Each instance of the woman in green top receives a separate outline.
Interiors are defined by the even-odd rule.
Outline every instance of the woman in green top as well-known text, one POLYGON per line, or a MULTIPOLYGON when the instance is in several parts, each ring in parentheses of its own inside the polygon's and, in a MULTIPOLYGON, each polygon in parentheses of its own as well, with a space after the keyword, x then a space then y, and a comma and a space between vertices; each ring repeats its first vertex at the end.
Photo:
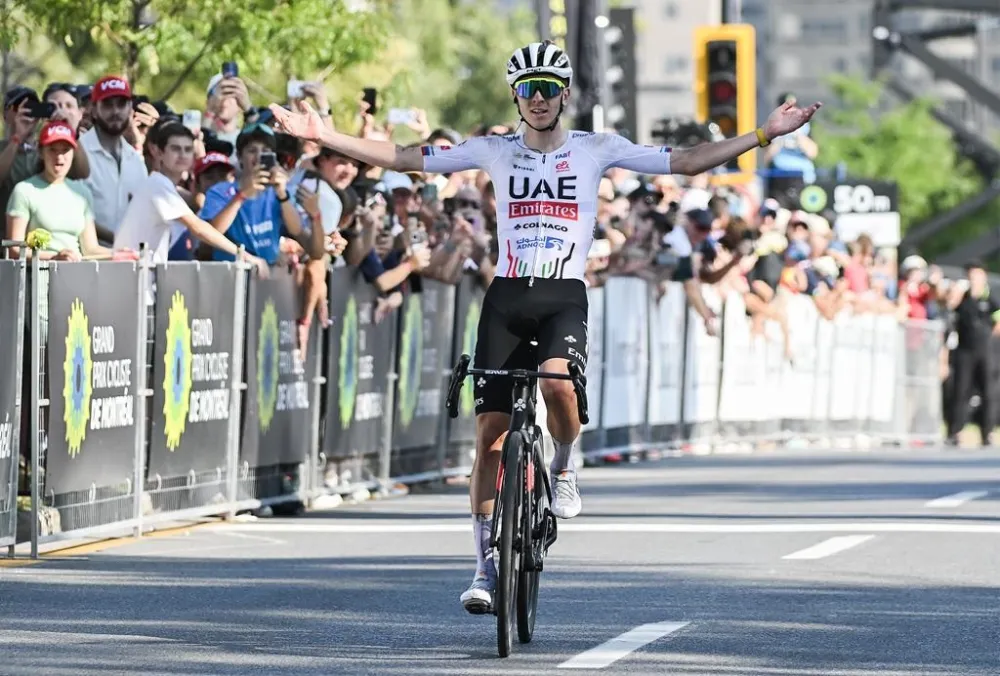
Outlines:
MULTIPOLYGON (((39 139, 41 168, 35 175, 15 185, 7 206, 7 238, 21 242, 31 230, 42 229, 51 233, 50 242, 37 250, 40 260, 74 261, 111 258, 111 250, 99 245, 96 233, 92 208, 92 195, 84 182, 67 179, 77 142, 72 128, 66 122, 54 120, 43 126, 39 139)), ((11 249, 12 258, 20 254, 17 249, 11 249)))

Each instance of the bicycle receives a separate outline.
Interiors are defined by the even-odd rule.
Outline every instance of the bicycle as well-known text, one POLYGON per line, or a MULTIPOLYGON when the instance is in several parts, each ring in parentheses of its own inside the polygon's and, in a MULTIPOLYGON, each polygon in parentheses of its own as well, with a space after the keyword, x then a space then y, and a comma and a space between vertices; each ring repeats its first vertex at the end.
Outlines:
POLYGON ((522 643, 530 643, 534 631, 539 581, 545 555, 557 537, 556 517, 549 508, 552 498, 548 475, 543 459, 541 429, 535 424, 537 379, 544 378, 572 381, 576 394, 580 424, 589 422, 586 394, 586 379, 575 363, 569 363, 569 374, 551 373, 520 369, 506 370, 469 368, 471 356, 463 354, 454 368, 450 380, 446 405, 450 418, 457 418, 460 392, 466 377, 511 377, 513 381, 511 423, 502 449, 497 481, 497 492, 493 514, 491 547, 499 552, 497 588, 494 595, 493 613, 497 618, 498 656, 507 657, 512 650, 514 621, 516 616, 518 640, 522 643))

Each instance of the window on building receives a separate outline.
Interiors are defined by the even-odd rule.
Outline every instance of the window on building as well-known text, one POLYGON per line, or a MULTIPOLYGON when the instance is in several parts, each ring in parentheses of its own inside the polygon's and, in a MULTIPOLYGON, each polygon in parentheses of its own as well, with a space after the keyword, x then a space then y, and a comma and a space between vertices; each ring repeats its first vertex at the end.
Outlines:
POLYGON ((776 61, 776 66, 775 70, 778 79, 783 80, 795 80, 801 77, 802 73, 801 62, 799 56, 790 55, 786 55, 776 61))
POLYGON ((846 73, 849 69, 848 59, 842 57, 838 57, 833 60, 833 69, 839 73, 846 73))
POLYGON ((689 73, 691 68, 689 57, 676 55, 668 56, 665 62, 665 73, 668 75, 675 75, 681 73, 689 73))
POLYGON ((965 120, 969 110, 968 100, 962 100, 952 99, 944 102, 944 108, 946 112, 960 120, 965 120))
POLYGON ((779 17, 777 25, 777 31, 779 39, 783 40, 798 41, 802 36, 802 23, 799 17, 795 15, 787 14, 779 17))
POLYGON ((991 67, 994 75, 1000 77, 1000 56, 995 56, 992 60, 991 67))
POLYGON ((848 37, 847 21, 842 18, 821 18, 804 17, 801 22, 801 38, 804 43, 833 43, 846 44, 848 37))
POLYGON ((677 18, 678 14, 678 10, 677 1, 669 0, 664 3, 664 13, 667 19, 673 19, 677 18))
POLYGON ((973 59, 967 58, 946 58, 945 60, 947 61, 952 65, 958 68, 963 72, 969 74, 974 74, 977 72, 976 63, 973 59))
POLYGON ((859 34, 862 39, 870 38, 873 30, 872 23, 872 16, 868 13, 862 13, 859 18, 859 34))

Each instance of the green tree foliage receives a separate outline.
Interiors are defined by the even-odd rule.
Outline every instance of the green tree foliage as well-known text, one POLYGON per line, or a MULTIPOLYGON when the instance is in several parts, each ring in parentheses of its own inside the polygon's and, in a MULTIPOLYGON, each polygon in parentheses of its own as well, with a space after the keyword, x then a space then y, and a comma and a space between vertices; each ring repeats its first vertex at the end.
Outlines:
POLYGON ((284 81, 289 74, 339 70, 371 59, 384 45, 388 26, 385 0, 371 3, 372 11, 355 12, 341 0, 99 0, 21 0, 20 12, 31 33, 43 33, 66 48, 71 62, 82 66, 92 80, 105 72, 123 72, 135 83, 137 90, 159 97, 170 97, 181 87, 195 82, 203 100, 206 81, 228 60, 236 61, 245 75, 265 74, 256 90, 262 94, 284 89, 284 81))
POLYGON ((982 190, 983 182, 970 163, 957 152, 950 130, 934 120, 930 113, 932 102, 924 100, 911 102, 879 115, 879 106, 883 91, 879 84, 843 76, 834 76, 830 82, 836 101, 824 110, 816 122, 816 137, 820 150, 818 164, 829 167, 844 162, 850 175, 896 181, 899 187, 901 219, 903 230, 957 204, 982 190))
POLYGON ((380 65, 388 105, 423 108, 428 111, 433 126, 444 125, 466 132, 481 123, 499 123, 516 119, 509 88, 504 80, 506 60, 514 49, 536 39, 534 14, 524 9, 504 13, 497 10, 493 3, 481 2, 464 3, 447 0, 399 0, 393 21, 394 47, 380 65))

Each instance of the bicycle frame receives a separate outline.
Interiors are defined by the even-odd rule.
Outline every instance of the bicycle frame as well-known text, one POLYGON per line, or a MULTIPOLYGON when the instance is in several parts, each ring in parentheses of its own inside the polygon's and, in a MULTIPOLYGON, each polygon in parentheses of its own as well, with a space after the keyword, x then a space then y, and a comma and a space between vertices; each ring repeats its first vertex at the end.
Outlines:
POLYGON ((511 651, 512 629, 516 621, 518 638, 523 643, 530 642, 533 635, 538 594, 539 577, 548 548, 556 540, 557 530, 556 518, 549 507, 553 497, 541 451, 541 430, 535 423, 537 382, 539 378, 567 380, 572 382, 576 394, 580 423, 587 424, 586 380, 576 363, 570 362, 568 374, 539 372, 520 369, 512 370, 470 369, 470 355, 462 355, 452 374, 446 405, 450 417, 457 417, 460 391, 467 375, 486 377, 509 377, 513 381, 510 423, 497 473, 496 505, 493 511, 491 547, 499 552, 497 596, 494 600, 493 612, 497 617, 498 650, 501 657, 507 657, 511 651), (544 498, 537 485, 540 480, 544 487, 544 498))
MULTIPOLYGON (((539 378, 572 381, 576 395, 580 424, 587 424, 589 420, 586 392, 586 379, 575 363, 570 362, 568 374, 519 369, 507 370, 468 368, 472 357, 463 354, 453 370, 446 403, 450 417, 455 418, 458 414, 458 400, 461 388, 467 376, 495 377, 509 377, 513 380, 511 418, 508 433, 520 432, 524 441, 518 458, 501 457, 496 486, 499 495, 507 468, 517 466, 510 463, 523 463, 525 480, 522 496, 529 496, 535 481, 541 479, 545 488, 548 504, 552 502, 551 490, 543 462, 539 463, 542 476, 536 478, 533 451, 536 442, 540 442, 542 436, 535 423, 537 382, 539 378)), ((556 521, 550 511, 545 520, 551 526, 544 528, 543 553, 556 539, 556 521)), ((498 533, 498 510, 493 511, 492 531, 494 540, 490 545, 496 547, 495 539, 498 533)), ((541 570, 541 557, 530 556, 530 570, 541 570)), ((543 533, 531 533, 531 539, 540 538, 543 533)))

